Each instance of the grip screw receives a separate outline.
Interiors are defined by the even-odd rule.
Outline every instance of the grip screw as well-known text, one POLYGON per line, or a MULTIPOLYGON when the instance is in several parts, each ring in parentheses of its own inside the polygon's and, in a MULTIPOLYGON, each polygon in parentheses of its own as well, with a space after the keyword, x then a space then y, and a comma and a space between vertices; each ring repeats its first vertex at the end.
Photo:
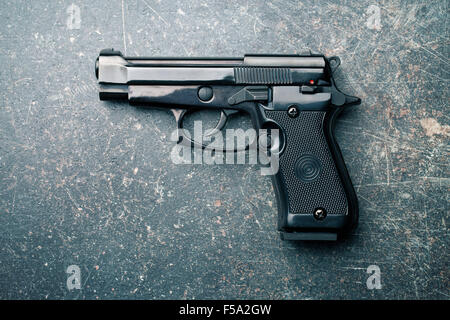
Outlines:
POLYGON ((324 210, 326 209, 321 208, 317 208, 314 213, 314 218, 318 220, 324 220, 327 215, 326 211, 324 210))
POLYGON ((287 112, 289 116, 289 117, 294 118, 296 118, 299 114, 299 112, 296 106, 294 105, 292 105, 288 108, 287 112))

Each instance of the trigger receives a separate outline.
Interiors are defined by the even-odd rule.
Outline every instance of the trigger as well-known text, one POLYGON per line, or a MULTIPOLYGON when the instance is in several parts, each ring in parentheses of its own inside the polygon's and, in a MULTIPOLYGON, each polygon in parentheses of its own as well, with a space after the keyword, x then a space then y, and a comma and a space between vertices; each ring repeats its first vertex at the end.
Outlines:
POLYGON ((239 112, 241 111, 234 109, 222 109, 224 110, 220 110, 228 116, 230 116, 239 112))
POLYGON ((235 111, 230 113, 228 111, 222 110, 221 109, 221 113, 220 118, 215 127, 215 128, 212 129, 208 131, 203 135, 208 136, 213 136, 224 128, 227 122, 228 118, 228 116, 239 111, 235 110, 229 110, 231 111, 235 111))
POLYGON ((220 118, 215 128, 212 129, 205 133, 205 136, 211 136, 217 133, 222 130, 225 126, 227 122, 229 116, 233 115, 240 112, 239 110, 233 109, 222 109, 220 118))

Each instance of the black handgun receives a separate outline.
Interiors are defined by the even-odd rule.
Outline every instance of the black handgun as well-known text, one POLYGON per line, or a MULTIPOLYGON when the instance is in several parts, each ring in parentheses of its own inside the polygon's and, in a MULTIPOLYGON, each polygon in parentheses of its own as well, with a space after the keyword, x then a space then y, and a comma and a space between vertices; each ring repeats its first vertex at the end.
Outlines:
MULTIPOLYGON (((124 57, 118 50, 106 49, 101 51, 96 61, 95 71, 100 87, 100 100, 128 100, 129 104, 172 108, 177 122, 177 128, 181 128, 186 111, 200 109, 216 109, 221 111, 221 118, 216 129, 222 129, 229 115, 239 111, 249 114, 255 129, 278 129, 280 133, 273 142, 266 136, 269 145, 278 145, 278 171, 271 176, 278 204, 278 229, 283 240, 335 240, 357 226, 358 210, 357 198, 339 148, 334 137, 334 121, 345 106, 359 104, 361 99, 341 93, 335 85, 333 73, 340 64, 340 58, 309 53, 300 55, 246 55, 242 58, 196 58, 124 57)), ((184 141, 195 142, 184 136, 184 141)))

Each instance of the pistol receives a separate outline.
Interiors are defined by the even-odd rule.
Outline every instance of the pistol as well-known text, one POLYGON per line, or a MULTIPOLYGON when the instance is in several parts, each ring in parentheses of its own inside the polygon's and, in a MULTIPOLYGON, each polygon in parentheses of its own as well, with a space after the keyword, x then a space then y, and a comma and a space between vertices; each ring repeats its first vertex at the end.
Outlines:
MULTIPOLYGON (((170 108, 174 114, 177 128, 183 128, 183 120, 189 111, 201 109, 220 110, 221 116, 214 131, 222 130, 229 116, 238 112, 244 112, 249 115, 255 130, 277 129, 280 133, 274 138, 267 134, 265 138, 268 146, 277 146, 278 169, 271 177, 278 207, 278 230, 283 240, 324 240, 333 241, 347 234, 356 227, 358 219, 358 207, 357 198, 339 147, 334 136, 335 120, 344 107, 361 103, 359 98, 342 93, 336 86, 333 74, 340 64, 340 58, 310 53, 296 55, 246 55, 242 58, 142 57, 124 57, 119 50, 105 49, 100 52, 95 64, 95 72, 98 80, 100 100, 127 100, 132 105, 170 108)), ((180 140, 195 146, 208 147, 182 134, 184 130, 180 130, 180 140)))

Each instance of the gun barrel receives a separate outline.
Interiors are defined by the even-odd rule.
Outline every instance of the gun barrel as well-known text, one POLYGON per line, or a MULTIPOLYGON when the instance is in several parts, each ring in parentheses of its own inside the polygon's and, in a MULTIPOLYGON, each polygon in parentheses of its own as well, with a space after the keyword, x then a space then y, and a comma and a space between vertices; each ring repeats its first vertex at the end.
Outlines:
POLYGON ((123 57, 119 51, 109 49, 101 51, 96 63, 96 75, 101 86, 101 97, 103 92, 107 93, 104 97, 111 99, 124 96, 127 85, 246 85, 292 85, 315 84, 320 80, 325 80, 325 72, 326 60, 324 56, 314 55, 246 55, 242 58, 166 58, 144 57, 123 57))

